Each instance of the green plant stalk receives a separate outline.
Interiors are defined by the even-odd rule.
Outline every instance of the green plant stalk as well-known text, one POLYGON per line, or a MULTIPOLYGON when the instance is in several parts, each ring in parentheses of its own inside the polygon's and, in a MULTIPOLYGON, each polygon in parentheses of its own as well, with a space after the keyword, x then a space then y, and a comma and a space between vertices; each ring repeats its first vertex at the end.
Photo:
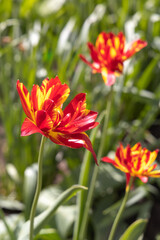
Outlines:
POLYGON ((42 165, 43 161, 42 160, 44 145, 45 141, 45 138, 46 137, 42 136, 41 141, 39 152, 38 161, 38 170, 37 183, 36 190, 34 198, 32 205, 30 216, 30 238, 28 239, 33 240, 34 223, 34 220, 36 209, 37 204, 39 196, 41 190, 42 182, 42 165))
MULTIPOLYGON (((93 197, 93 194, 96 180, 98 173, 98 167, 99 166, 95 165, 93 173, 89 190, 88 195, 86 202, 85 208, 83 212, 84 212, 83 217, 80 228, 79 235, 79 240, 84 240, 85 236, 86 228, 87 225, 89 212, 93 197)), ((105 139, 107 131, 109 120, 110 112, 112 103, 113 89, 113 85, 109 94, 109 95, 106 107, 106 111, 104 123, 102 131, 102 136, 100 141, 100 145, 97 156, 98 162, 99 165, 102 156, 105 144, 105 139)), ((76 240, 75 238, 74 240, 76 240)))
POLYGON ((5 226, 7 231, 10 238, 10 240, 15 240, 15 237, 13 232, 10 228, 6 220, 3 212, 1 208, 0 209, 0 216, 5 226))
MULTIPOLYGON (((78 238, 80 226, 80 224, 82 220, 83 211, 84 209, 87 196, 87 193, 83 191, 77 193, 77 214, 76 221, 74 227, 73 240, 77 240, 78 238)), ((87 150, 86 149, 82 163, 81 168, 79 179, 79 184, 84 186, 88 186, 89 174, 91 162, 90 160, 91 156, 91 153, 87 150)), ((97 127, 92 130, 91 134, 90 139, 93 145, 96 137, 97 132, 99 128, 100 124, 97 127)), ((101 122, 105 114, 105 111, 103 111, 99 116, 97 119, 97 122, 101 122)))
MULTIPOLYGON (((35 235, 39 233, 39 232, 48 222, 51 219, 58 208, 60 206, 74 196, 78 191, 87 190, 87 188, 83 186, 77 185, 73 185, 73 186, 61 193, 53 203, 45 210, 37 216, 34 219, 34 233, 35 235)), ((24 240, 29 239, 29 227, 30 221, 28 221, 24 223, 23 227, 20 232, 18 238, 18 240, 24 240)))
POLYGON ((123 212, 126 205, 126 203, 128 199, 129 194, 131 186, 133 182, 133 177, 131 177, 128 185, 126 188, 125 195, 120 208, 117 214, 113 224, 111 230, 108 240, 113 240, 114 238, 115 232, 117 228, 119 222, 123 212))

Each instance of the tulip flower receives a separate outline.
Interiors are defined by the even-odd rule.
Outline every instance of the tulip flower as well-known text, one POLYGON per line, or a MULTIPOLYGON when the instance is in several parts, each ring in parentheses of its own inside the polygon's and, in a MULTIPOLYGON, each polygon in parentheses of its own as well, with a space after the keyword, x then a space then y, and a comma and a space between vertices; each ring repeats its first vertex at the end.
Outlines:
POLYGON ((95 120, 97 116, 97 112, 92 111, 86 109, 86 94, 82 93, 76 95, 72 101, 68 105, 63 111, 62 106, 65 101, 69 95, 70 90, 67 84, 62 84, 57 76, 53 79, 44 79, 41 86, 34 85, 30 94, 24 85, 17 80, 17 89, 22 105, 24 111, 27 116, 24 121, 21 128, 21 136, 27 136, 35 133, 39 133, 50 139, 53 142, 57 144, 62 145, 73 148, 78 148, 83 147, 89 150, 92 154, 94 158, 96 163, 97 163, 96 155, 92 147, 92 145, 88 136, 85 132, 86 131, 93 128, 99 124, 95 120))
POLYGON ((121 31, 118 35, 114 35, 112 32, 108 33, 102 32, 98 35, 95 46, 93 44, 89 42, 88 45, 88 49, 89 47, 91 57, 93 61, 92 63, 87 60, 86 59, 83 55, 80 55, 80 58, 93 69, 93 73, 101 73, 104 81, 106 85, 110 86, 114 84, 116 79, 116 76, 119 76, 123 71, 123 62, 139 51, 147 45, 147 42, 143 41, 140 39, 134 41, 127 46, 126 47, 125 37, 123 33, 121 31))
POLYGON ((142 182, 146 183, 148 181, 148 177, 160 177, 160 170, 157 170, 153 171, 157 166, 157 164, 153 163, 155 160, 157 156, 159 150, 154 150, 156 151, 151 152, 145 148, 142 148, 141 144, 137 143, 131 148, 128 144, 126 148, 124 148, 121 143, 120 146, 117 148, 115 156, 115 160, 113 160, 107 157, 103 157, 102 160, 103 162, 107 162, 112 164, 117 168, 126 173, 126 185, 127 187, 131 177, 131 175, 134 179, 136 177, 140 178, 142 182))

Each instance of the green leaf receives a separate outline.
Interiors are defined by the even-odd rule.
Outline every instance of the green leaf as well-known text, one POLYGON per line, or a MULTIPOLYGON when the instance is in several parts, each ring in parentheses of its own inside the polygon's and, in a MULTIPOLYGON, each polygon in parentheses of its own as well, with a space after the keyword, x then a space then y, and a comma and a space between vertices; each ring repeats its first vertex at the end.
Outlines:
MULTIPOLYGON (((128 207, 132 206, 137 203, 147 195, 147 191, 144 190, 146 189, 142 186, 139 187, 130 193, 129 199, 128 200, 126 204, 126 207, 128 207)), ((116 210, 120 207, 122 200, 122 199, 113 204, 103 211, 103 214, 106 215, 110 213, 115 210, 116 210)))
POLYGON ((29 218, 31 206, 34 196, 36 187, 37 177, 37 164, 32 164, 31 166, 27 167, 24 173, 24 183, 23 192, 25 207, 25 220, 28 220, 29 218))
POLYGON ((67 237, 72 230, 74 221, 75 219, 76 214, 76 210, 77 210, 75 205, 71 205, 73 206, 63 206, 60 208, 58 210, 55 216, 55 218, 57 229, 61 236, 65 239, 67 239, 67 237))
POLYGON ((60 236, 59 235, 55 229, 42 229, 38 235, 35 235, 37 236, 33 239, 36 240, 52 240, 50 239, 55 240, 61 240, 60 236))
POLYGON ((29 15, 30 12, 38 0, 23 0, 22 4, 21 2, 20 12, 20 16, 23 17, 27 17, 25 16, 29 15))
MULTIPOLYGON (((42 228, 50 219, 54 214, 58 207, 61 205, 72 196, 76 194, 78 191, 82 190, 86 190, 87 188, 83 186, 79 185, 74 185, 62 193, 52 205, 39 215, 36 218, 35 216, 34 227, 34 234, 37 234, 42 228)), ((22 226, 22 230, 21 230, 19 235, 18 240, 28 240, 29 233, 30 221, 28 221, 22 226)))
POLYGON ((159 57, 155 58, 153 58, 153 59, 147 67, 139 79, 138 83, 137 86, 138 84, 138 89, 141 90, 146 88, 149 84, 150 83, 153 72, 154 69, 157 64, 158 60, 159 62, 159 57))
POLYGON ((128 227, 128 228, 121 237, 120 240, 133 240, 138 239, 143 232, 145 228, 147 221, 146 219, 140 219, 136 221, 128 227))
POLYGON ((2 196, 0 196, 0 208, 4 208, 11 211, 23 211, 24 209, 24 205, 20 202, 11 198, 2 196))

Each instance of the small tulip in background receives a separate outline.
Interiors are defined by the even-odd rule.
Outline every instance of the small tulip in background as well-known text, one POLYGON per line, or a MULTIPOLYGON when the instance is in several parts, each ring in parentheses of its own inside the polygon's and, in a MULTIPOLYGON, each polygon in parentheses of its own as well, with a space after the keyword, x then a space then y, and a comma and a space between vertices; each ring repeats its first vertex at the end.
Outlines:
POLYGON ((126 174, 126 192, 121 206, 113 224, 108 240, 113 240, 114 238, 115 232, 119 221, 125 206, 131 186, 135 177, 136 177, 140 178, 142 182, 146 183, 148 181, 148 177, 160 177, 160 170, 153 170, 158 166, 154 162, 157 156, 159 150, 154 150, 156 151, 151 152, 145 148, 142 148, 141 144, 137 143, 131 148, 129 144, 125 149, 122 144, 117 148, 115 156, 115 160, 113 160, 107 157, 103 157, 102 160, 104 162, 110 163, 117 168, 126 174))
MULTIPOLYGON (((103 155, 103 152, 105 147, 109 121, 110 121, 110 113, 112 108, 112 99, 114 102, 114 85, 116 78, 116 76, 120 76, 123 72, 123 65, 124 61, 128 59, 147 45, 147 42, 143 41, 144 40, 139 39, 127 45, 124 34, 121 31, 117 36, 111 32, 108 33, 102 32, 98 35, 95 46, 89 42, 88 46, 92 60, 90 63, 82 54, 80 57, 84 62, 92 68, 92 73, 101 73, 103 79, 106 85, 111 86, 109 90, 109 94, 107 94, 107 99, 101 101, 106 101, 106 109, 101 134, 99 146, 97 153, 98 163, 103 155)), ((98 169, 96 165, 93 171, 92 178, 90 182, 90 186, 86 200, 80 192, 80 196, 77 202, 79 212, 83 211, 83 215, 82 220, 80 214, 78 215, 77 220, 75 226, 74 236, 73 240, 77 240, 78 239, 83 240, 85 237, 85 232, 87 228, 87 223, 91 204, 93 197, 93 190, 96 183, 98 173, 98 169), (85 211, 83 208, 85 202, 85 211)), ((80 184, 84 183, 87 175, 89 176, 89 171, 84 173, 83 174, 84 169, 89 169, 89 167, 84 166, 88 159, 84 159, 80 176, 79 183, 80 184)))
POLYGON ((88 49, 89 47, 91 57, 93 62, 92 63, 87 60, 86 59, 83 55, 80 55, 81 59, 92 68, 93 73, 101 73, 104 81, 106 85, 110 86, 114 84, 116 79, 116 76, 118 76, 123 73, 123 62, 134 55, 135 53, 139 51, 147 45, 147 42, 144 41, 140 39, 134 41, 128 45, 126 43, 124 34, 121 32, 117 35, 116 35, 111 32, 107 33, 103 32, 98 35, 95 45, 95 47, 92 43, 88 42, 88 49))

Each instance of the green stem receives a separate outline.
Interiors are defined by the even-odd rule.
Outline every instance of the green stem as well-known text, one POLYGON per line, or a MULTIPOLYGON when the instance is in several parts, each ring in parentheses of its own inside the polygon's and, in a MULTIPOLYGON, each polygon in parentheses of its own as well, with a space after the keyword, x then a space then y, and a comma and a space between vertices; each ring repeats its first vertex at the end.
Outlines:
POLYGON ((130 190, 133 180, 133 177, 131 177, 128 185, 126 189, 125 195, 120 208, 117 214, 112 227, 108 240, 113 240, 115 233, 116 230, 122 214, 124 210, 126 203, 127 202, 130 190))
POLYGON ((42 136, 41 141, 39 152, 38 161, 38 170, 37 183, 36 190, 34 198, 32 205, 30 216, 30 238, 28 239, 33 240, 34 226, 34 220, 36 208, 39 196, 41 190, 42 182, 42 158, 44 146, 45 138, 46 137, 42 136))
MULTIPOLYGON (((93 173, 89 190, 88 195, 86 202, 85 208, 83 212, 84 212, 83 217, 81 224, 81 226, 79 234, 79 238, 80 240, 84 240, 85 236, 86 227, 87 225, 89 212, 92 201, 95 184, 98 173, 99 166, 95 165, 93 173)), ((106 107, 106 112, 103 129, 102 130, 102 136, 100 142, 97 158, 98 159, 98 163, 100 163, 100 162, 103 152, 105 144, 105 140, 108 126, 109 121, 109 117, 111 108, 112 100, 113 91, 113 87, 111 87, 111 92, 110 90, 109 96, 106 107)))
POLYGON ((15 240, 15 237, 13 232, 10 228, 6 220, 2 209, 0 207, 0 216, 5 226, 7 231, 10 238, 10 240, 15 240))
MULTIPOLYGON (((77 193, 77 210, 76 221, 74 227, 73 240, 77 240, 78 239, 80 226, 82 219, 84 209, 86 201, 87 196, 87 192, 85 191, 81 191, 77 193)), ((79 179, 79 184, 88 187, 89 173, 91 163, 90 159, 91 157, 91 153, 87 150, 86 149, 84 156, 81 167, 79 179)), ((92 144, 94 144, 94 143, 98 129, 99 129, 99 124, 97 127, 92 130, 90 137, 92 144)), ((103 111, 99 116, 97 119, 97 122, 101 122, 105 114, 105 111, 103 111)))

